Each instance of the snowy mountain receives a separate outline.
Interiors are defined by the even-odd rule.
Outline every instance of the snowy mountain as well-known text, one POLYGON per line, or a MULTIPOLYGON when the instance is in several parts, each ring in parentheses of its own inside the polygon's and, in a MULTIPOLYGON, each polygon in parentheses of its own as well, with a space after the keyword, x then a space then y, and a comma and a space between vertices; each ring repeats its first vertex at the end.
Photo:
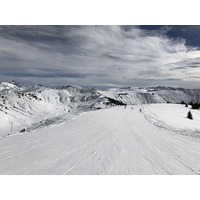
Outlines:
POLYGON ((175 174, 195 175, 200 174, 200 119, 199 110, 192 111, 195 120, 189 120, 185 116, 189 109, 183 105, 179 104, 145 104, 141 112, 139 112, 140 105, 135 105, 127 106, 125 110, 123 105, 95 111, 88 111, 72 120, 58 125, 39 129, 33 131, 29 134, 16 134, 8 137, 0 138, 0 174, 28 174, 32 175, 37 174, 56 174, 95 175, 106 175, 111 174, 115 175, 138 174, 164 174, 170 175, 175 174))
POLYGON ((161 87, 141 88, 131 87, 116 89, 112 89, 105 91, 96 90, 92 88, 87 88, 72 86, 49 87, 45 87, 41 85, 30 86, 24 85, 12 81, 10 82, 0 82, 0 116, 1 120, 0 127, 0 136, 5 136, 9 134, 13 134, 19 132, 30 131, 41 127, 45 127, 54 124, 58 124, 70 120, 84 112, 117 105, 123 105, 125 104, 130 105, 154 103, 179 103, 184 100, 187 103, 192 102, 200 102, 200 90, 194 89, 171 88, 161 87))
POLYGON ((22 85, 20 86, 15 83, 11 82, 2 82, 0 85, 0 116, 1 120, 0 129, 0 136, 4 136, 11 132, 11 128, 13 129, 12 132, 16 132, 35 129, 39 127, 45 126, 50 124, 59 123, 63 121, 68 120, 81 113, 88 110, 92 109, 96 107, 105 107, 106 99, 99 96, 95 90, 88 88, 74 87, 70 86, 57 88, 57 89, 48 88, 43 86, 26 86, 22 85))
POLYGON ((129 105, 136 104, 157 103, 179 103, 183 100, 185 103, 196 102, 200 102, 200 89, 188 89, 178 88, 164 87, 158 86, 160 87, 140 88, 129 87, 127 88, 113 89, 106 91, 99 91, 103 96, 109 97, 122 102, 129 105))
POLYGON ((50 87, 45 87, 40 85, 32 86, 28 86, 11 82, 1 82, 0 87, 0 150, 1 154, 0 159, 0 174, 200 174, 200 161, 199 157, 200 147, 200 119, 199 110, 191 110, 193 116, 193 120, 188 119, 186 116, 191 107, 178 104, 173 104, 181 101, 190 102, 199 102, 199 98, 200 90, 193 90, 178 88, 155 87, 147 88, 139 88, 133 87, 114 89, 103 91, 87 88, 72 86, 50 87), (127 106, 119 106, 127 104, 127 106))
POLYGON ((22 85, 15 82, 16 81, 11 81, 9 82, 1 82, 0 87, 0 93, 4 93, 8 91, 19 91, 24 89, 22 85))

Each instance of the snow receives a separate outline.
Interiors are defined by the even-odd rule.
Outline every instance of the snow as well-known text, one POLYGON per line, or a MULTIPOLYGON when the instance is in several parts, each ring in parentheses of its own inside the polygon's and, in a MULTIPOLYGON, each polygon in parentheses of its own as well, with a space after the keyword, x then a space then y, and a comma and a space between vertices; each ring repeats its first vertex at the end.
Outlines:
MULTIPOLYGON (((0 137, 4 137, 11 133, 11 123, 13 123, 13 134, 17 133, 24 129, 29 130, 35 129, 35 127, 41 127, 41 121, 45 123, 45 120, 51 121, 56 123, 59 121, 70 119, 74 116, 78 115, 85 111, 92 109, 94 106, 99 107, 105 107, 104 103, 104 99, 99 97, 94 91, 88 88, 81 88, 67 87, 67 89, 54 89, 42 87, 35 87, 35 89, 32 88, 20 87, 22 91, 18 92, 11 90, 9 90, 0 94, 0 115, 1 119, 3 119, 0 123, 0 137), (63 118, 63 120, 59 120, 63 118)), ((1 85, 5 85, 4 81, 1 85)))
POLYGON ((51 88, 47 88, 43 86, 25 86, 12 81, 0 83, 0 174, 200 174, 200 163, 199 159, 200 153, 200 110, 192 110, 190 106, 186 107, 183 105, 173 103, 184 101, 189 103, 190 101, 197 102, 200 98, 200 90, 191 90, 160 87, 146 89, 131 87, 116 89, 112 89, 105 91, 97 91, 91 88, 86 88, 71 86, 66 86, 51 88), (190 120, 186 118, 187 114, 190 109, 194 119, 190 120), (127 108, 115 105, 128 104, 127 108), (142 112, 138 111, 142 108, 142 112), (21 131, 25 129, 25 133, 21 131))
POLYGON ((20 90, 15 84, 8 82, 2 82, 0 85, 0 91, 3 92, 11 90, 16 90, 16 91, 20 90))
POLYGON ((196 133, 200 135, 200 110, 197 110, 191 109, 191 106, 185 107, 185 105, 177 104, 147 104, 149 105, 144 105, 145 107, 144 111, 145 115, 148 119, 150 121, 155 124, 166 127, 170 127, 175 130, 180 132, 180 131, 189 133, 189 132, 194 134, 196 133), (191 111, 193 118, 193 120, 188 119, 186 116, 189 111, 191 111))
MULTIPOLYGON (((171 126, 174 126, 169 116, 170 111, 164 112, 169 108, 174 114, 178 108, 180 113, 175 116, 176 121, 187 122, 184 128, 190 128, 192 120, 185 119, 187 109, 180 105, 156 104, 154 105, 143 105, 142 112, 138 112, 142 105, 127 106, 126 110, 123 106, 93 111, 87 111, 70 121, 57 125, 39 129, 29 132, 31 133, 18 134, 0 139, 0 174, 199 174, 200 172, 200 138, 196 135, 195 137, 187 136, 175 131, 176 129, 170 130, 152 123, 149 119, 149 113, 161 116, 161 120, 171 126), (181 113, 185 113, 183 117, 181 113)), ((194 112, 194 118, 199 114, 194 112)), ((179 127, 178 124, 175 128, 179 127)))
POLYGON ((130 105, 136 105, 153 103, 178 102, 184 101, 187 102, 193 101, 194 102, 200 99, 200 90, 192 90, 168 88, 162 87, 150 88, 150 89, 131 87, 116 89, 112 89, 105 91, 97 91, 91 88, 86 88, 71 86, 65 86, 50 88, 42 86, 26 86, 13 81, 9 82, 0 82, 0 116, 2 120, 0 123, 0 137, 4 137, 11 133, 11 122, 13 125, 13 134, 16 134, 25 128, 28 131, 48 125, 70 119, 86 111, 95 109, 111 107, 111 102, 114 102, 113 99, 119 103, 130 105), (109 97, 112 99, 110 103, 109 97))

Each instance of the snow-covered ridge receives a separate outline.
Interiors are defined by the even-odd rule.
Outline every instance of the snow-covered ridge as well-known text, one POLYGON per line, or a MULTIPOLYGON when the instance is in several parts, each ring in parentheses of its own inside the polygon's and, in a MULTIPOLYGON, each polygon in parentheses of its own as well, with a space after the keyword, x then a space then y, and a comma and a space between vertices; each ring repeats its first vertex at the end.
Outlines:
POLYGON ((158 87, 140 88, 130 87, 117 89, 113 89, 106 91, 98 91, 104 96, 109 97, 120 101, 124 103, 129 105, 136 104, 157 103, 179 103, 183 100, 185 103, 196 102, 200 102, 200 89, 192 89, 176 88, 159 86, 158 87))
POLYGON ((11 82, 1 82, 0 87, 0 92, 3 93, 10 90, 15 91, 19 91, 24 88, 20 88, 22 87, 13 81, 9 81, 11 82))
POLYGON ((5 136, 12 133, 16 133, 22 131, 28 131, 53 124, 60 123, 64 121, 69 120, 86 111, 109 107, 115 105, 122 105, 126 104, 131 105, 153 103, 175 103, 183 101, 187 103, 192 102, 200 102, 200 90, 195 89, 169 88, 162 87, 148 88, 141 88, 131 87, 115 89, 111 89, 106 91, 96 90, 92 88, 86 88, 74 86, 46 87, 41 85, 29 86, 10 81, 11 82, 1 82, 0 85, 0 136, 5 136))
POLYGON ((0 136, 5 136, 12 133, 15 133, 26 130, 31 130, 39 127, 43 127, 50 124, 60 123, 65 120, 69 120, 83 112, 96 108, 108 106, 105 104, 106 100, 97 93, 94 89, 89 88, 75 87, 69 86, 57 88, 49 88, 42 86, 28 86, 16 84, 15 82, 2 82, 0 85, 0 120, 1 118, 0 127, 0 136))

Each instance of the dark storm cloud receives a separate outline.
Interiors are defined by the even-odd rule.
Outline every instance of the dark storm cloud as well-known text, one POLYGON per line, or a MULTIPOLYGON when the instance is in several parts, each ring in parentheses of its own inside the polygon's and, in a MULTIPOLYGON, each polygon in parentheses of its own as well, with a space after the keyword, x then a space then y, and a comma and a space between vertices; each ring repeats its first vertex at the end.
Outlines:
POLYGON ((180 35, 175 36, 179 27, 169 26, 87 26, 0 26, 0 80, 11 79, 16 79, 20 81, 27 82, 47 84, 65 84, 88 85, 99 87, 112 87, 136 85, 141 84, 141 86, 153 83, 182 84, 194 81, 193 86, 198 80, 191 78, 199 73, 200 59, 200 52, 197 45, 195 46, 186 36, 190 29, 194 37, 195 33, 198 41, 198 36, 195 32, 199 28, 191 27, 181 27, 180 35))

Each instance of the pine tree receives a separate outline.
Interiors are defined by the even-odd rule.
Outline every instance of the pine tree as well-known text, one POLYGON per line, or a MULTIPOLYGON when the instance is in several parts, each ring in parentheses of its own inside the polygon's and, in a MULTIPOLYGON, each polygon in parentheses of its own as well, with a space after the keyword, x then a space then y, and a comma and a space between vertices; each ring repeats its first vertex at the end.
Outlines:
POLYGON ((192 103, 192 109, 199 109, 199 104, 198 103, 194 103, 193 105, 192 103))
POLYGON ((181 104, 184 105, 186 103, 183 101, 181 101, 181 104))
POLYGON ((192 115, 193 114, 189 111, 187 115, 187 118, 192 120, 193 119, 192 115))

